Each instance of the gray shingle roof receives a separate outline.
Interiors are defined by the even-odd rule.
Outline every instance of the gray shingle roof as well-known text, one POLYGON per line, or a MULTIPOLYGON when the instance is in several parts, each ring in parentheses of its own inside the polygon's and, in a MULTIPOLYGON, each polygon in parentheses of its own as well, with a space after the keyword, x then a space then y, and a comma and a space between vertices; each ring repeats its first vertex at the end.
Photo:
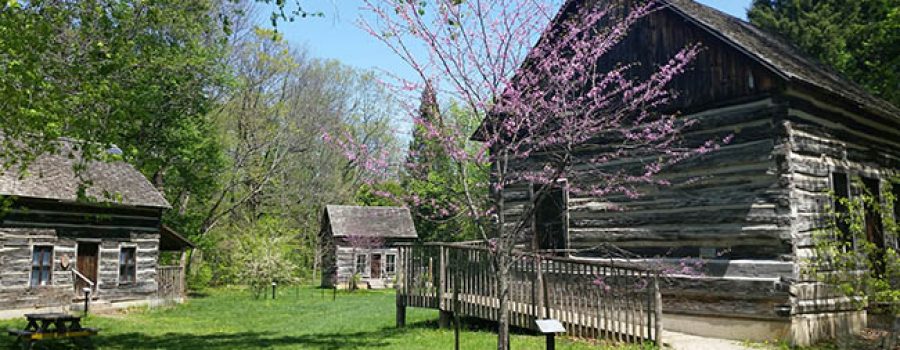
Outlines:
POLYGON ((417 239, 417 235, 410 212, 407 208, 397 207, 373 207, 328 205, 324 211, 331 226, 331 232, 334 237, 363 236, 376 236, 388 238, 402 238, 417 239))
MULTIPOLYGON (((76 177, 73 167, 77 155, 70 157, 72 147, 70 141, 62 140, 59 152, 52 154, 43 154, 28 166, 28 170, 22 175, 17 166, 0 172, 0 195, 67 201, 77 201, 77 191, 82 181, 76 177)), ((131 206, 170 208, 169 204, 163 196, 148 180, 145 176, 129 164, 120 161, 112 162, 90 161, 82 176, 91 184, 86 190, 86 195, 102 202, 131 206)))
POLYGON ((900 118, 900 109, 885 100, 876 97, 831 68, 811 58, 781 37, 770 33, 742 20, 691 0, 665 0, 674 11, 740 50, 789 81, 805 83, 847 99, 862 108, 875 113, 893 118, 900 118))

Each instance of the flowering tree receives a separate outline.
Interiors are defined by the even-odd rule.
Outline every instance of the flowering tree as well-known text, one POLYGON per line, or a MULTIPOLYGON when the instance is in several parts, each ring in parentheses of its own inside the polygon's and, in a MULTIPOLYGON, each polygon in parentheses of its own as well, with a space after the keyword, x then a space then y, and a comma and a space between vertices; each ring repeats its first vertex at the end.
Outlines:
MULTIPOLYGON (((627 35, 629 27, 658 8, 656 2, 640 2, 626 11, 594 1, 570 1, 556 17, 557 25, 544 30, 553 18, 550 10, 559 3, 540 0, 437 0, 430 3, 388 0, 364 0, 370 16, 361 20, 361 26, 391 49, 419 75, 422 83, 396 78, 395 88, 410 95, 409 101, 416 101, 415 94, 428 81, 445 99, 459 103, 483 121, 473 135, 480 143, 469 142, 470 133, 457 125, 436 125, 410 104, 410 119, 456 167, 455 176, 462 189, 460 196, 443 198, 440 204, 431 199, 399 195, 398 200, 415 207, 424 203, 475 217, 481 238, 493 249, 491 266, 498 278, 499 318, 498 349, 508 349, 508 325, 509 271, 516 257, 515 245, 530 233, 535 205, 512 209, 507 207, 505 193, 513 186, 534 185, 533 201, 564 180, 571 195, 598 197, 621 194, 637 198, 639 186, 668 186, 668 182, 656 176, 663 168, 716 148, 716 140, 688 147, 680 145, 679 134, 694 122, 659 110, 676 97, 668 84, 686 69, 701 49, 695 44, 674 53, 649 76, 637 76, 632 63, 601 64, 608 53, 627 35), (471 184, 469 180, 477 170, 490 174, 490 184, 471 184), (519 210, 518 220, 507 220, 506 210, 519 210), (642 159, 635 163, 616 162, 621 158, 642 159), (482 185, 487 196, 477 195, 482 185)), ((337 142, 356 162, 386 169, 384 159, 347 139, 337 142)))

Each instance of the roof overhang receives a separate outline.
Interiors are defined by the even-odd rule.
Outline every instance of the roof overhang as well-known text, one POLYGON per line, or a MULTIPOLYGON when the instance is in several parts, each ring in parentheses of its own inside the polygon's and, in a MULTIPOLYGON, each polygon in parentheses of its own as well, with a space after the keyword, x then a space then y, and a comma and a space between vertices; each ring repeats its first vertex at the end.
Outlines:
POLYGON ((162 225, 160 230, 159 249, 161 251, 183 251, 183 250, 195 248, 195 244, 183 236, 166 225, 162 225))

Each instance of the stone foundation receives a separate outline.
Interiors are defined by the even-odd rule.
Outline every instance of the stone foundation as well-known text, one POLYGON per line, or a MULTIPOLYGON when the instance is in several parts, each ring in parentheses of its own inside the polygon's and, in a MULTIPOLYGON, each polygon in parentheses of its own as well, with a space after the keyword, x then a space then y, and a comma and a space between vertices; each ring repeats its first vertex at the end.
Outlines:
POLYGON ((786 319, 782 321, 778 320, 708 316, 703 316, 666 313, 663 317, 663 326, 665 330, 701 336, 726 339, 757 342, 787 340, 791 333, 791 322, 786 319))

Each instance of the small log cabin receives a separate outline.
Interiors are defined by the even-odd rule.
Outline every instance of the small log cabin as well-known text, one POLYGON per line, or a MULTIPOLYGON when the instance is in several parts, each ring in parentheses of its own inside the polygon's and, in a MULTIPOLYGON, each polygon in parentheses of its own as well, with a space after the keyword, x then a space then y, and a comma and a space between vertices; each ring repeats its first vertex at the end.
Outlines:
POLYGON ((359 287, 379 288, 390 287, 398 270, 398 250, 395 243, 409 243, 417 241, 418 237, 409 209, 400 207, 374 207, 327 205, 323 214, 319 240, 319 253, 321 258, 322 274, 321 286, 347 288, 353 274, 359 274, 359 287))
MULTIPOLYGON (((690 0, 666 0, 662 7, 634 25, 626 38, 599 63, 607 68, 620 63, 640 63, 633 73, 645 76, 684 46, 700 42, 705 49, 690 69, 672 84, 679 95, 672 108, 699 123, 683 133, 685 143, 699 145, 706 140, 733 135, 733 140, 718 150, 672 166, 659 176, 672 180, 673 186, 642 188, 641 198, 618 196, 595 198, 570 195, 564 185, 540 199, 531 198, 532 186, 525 185, 505 191, 507 221, 520 220, 523 206, 534 205, 534 242, 542 249, 563 249, 574 258, 593 259, 605 257, 596 247, 611 244, 631 252, 639 260, 674 263, 686 258, 705 258, 705 273, 702 277, 674 278, 663 292, 666 329, 733 339, 785 339, 801 345, 862 328, 867 315, 846 298, 804 273, 804 265, 813 250, 812 232, 824 225, 823 215, 832 201, 829 191, 847 196, 860 191, 851 179, 861 179, 864 186, 877 193, 900 168, 900 110, 805 55, 789 43, 746 22, 690 0)), ((566 3, 551 26, 573 19, 575 0, 566 3)), ((878 245, 897 245, 881 238, 878 245)), ((632 1, 617 0, 615 4, 627 4, 632 1)))
POLYGON ((90 288, 93 303, 103 307, 120 307, 150 303, 158 297, 157 271, 160 249, 178 251, 192 244, 171 230, 161 230, 161 215, 170 206, 161 193, 135 168, 124 162, 88 162, 82 173, 77 175, 73 170, 73 163, 78 157, 70 141, 62 140, 59 153, 41 155, 22 173, 15 167, 0 174, 0 196, 4 204, 0 217, 0 316, 11 317, 38 310, 64 310, 81 305, 75 301, 84 300, 83 288, 90 288), (85 196, 78 198, 79 187, 85 188, 85 196))

